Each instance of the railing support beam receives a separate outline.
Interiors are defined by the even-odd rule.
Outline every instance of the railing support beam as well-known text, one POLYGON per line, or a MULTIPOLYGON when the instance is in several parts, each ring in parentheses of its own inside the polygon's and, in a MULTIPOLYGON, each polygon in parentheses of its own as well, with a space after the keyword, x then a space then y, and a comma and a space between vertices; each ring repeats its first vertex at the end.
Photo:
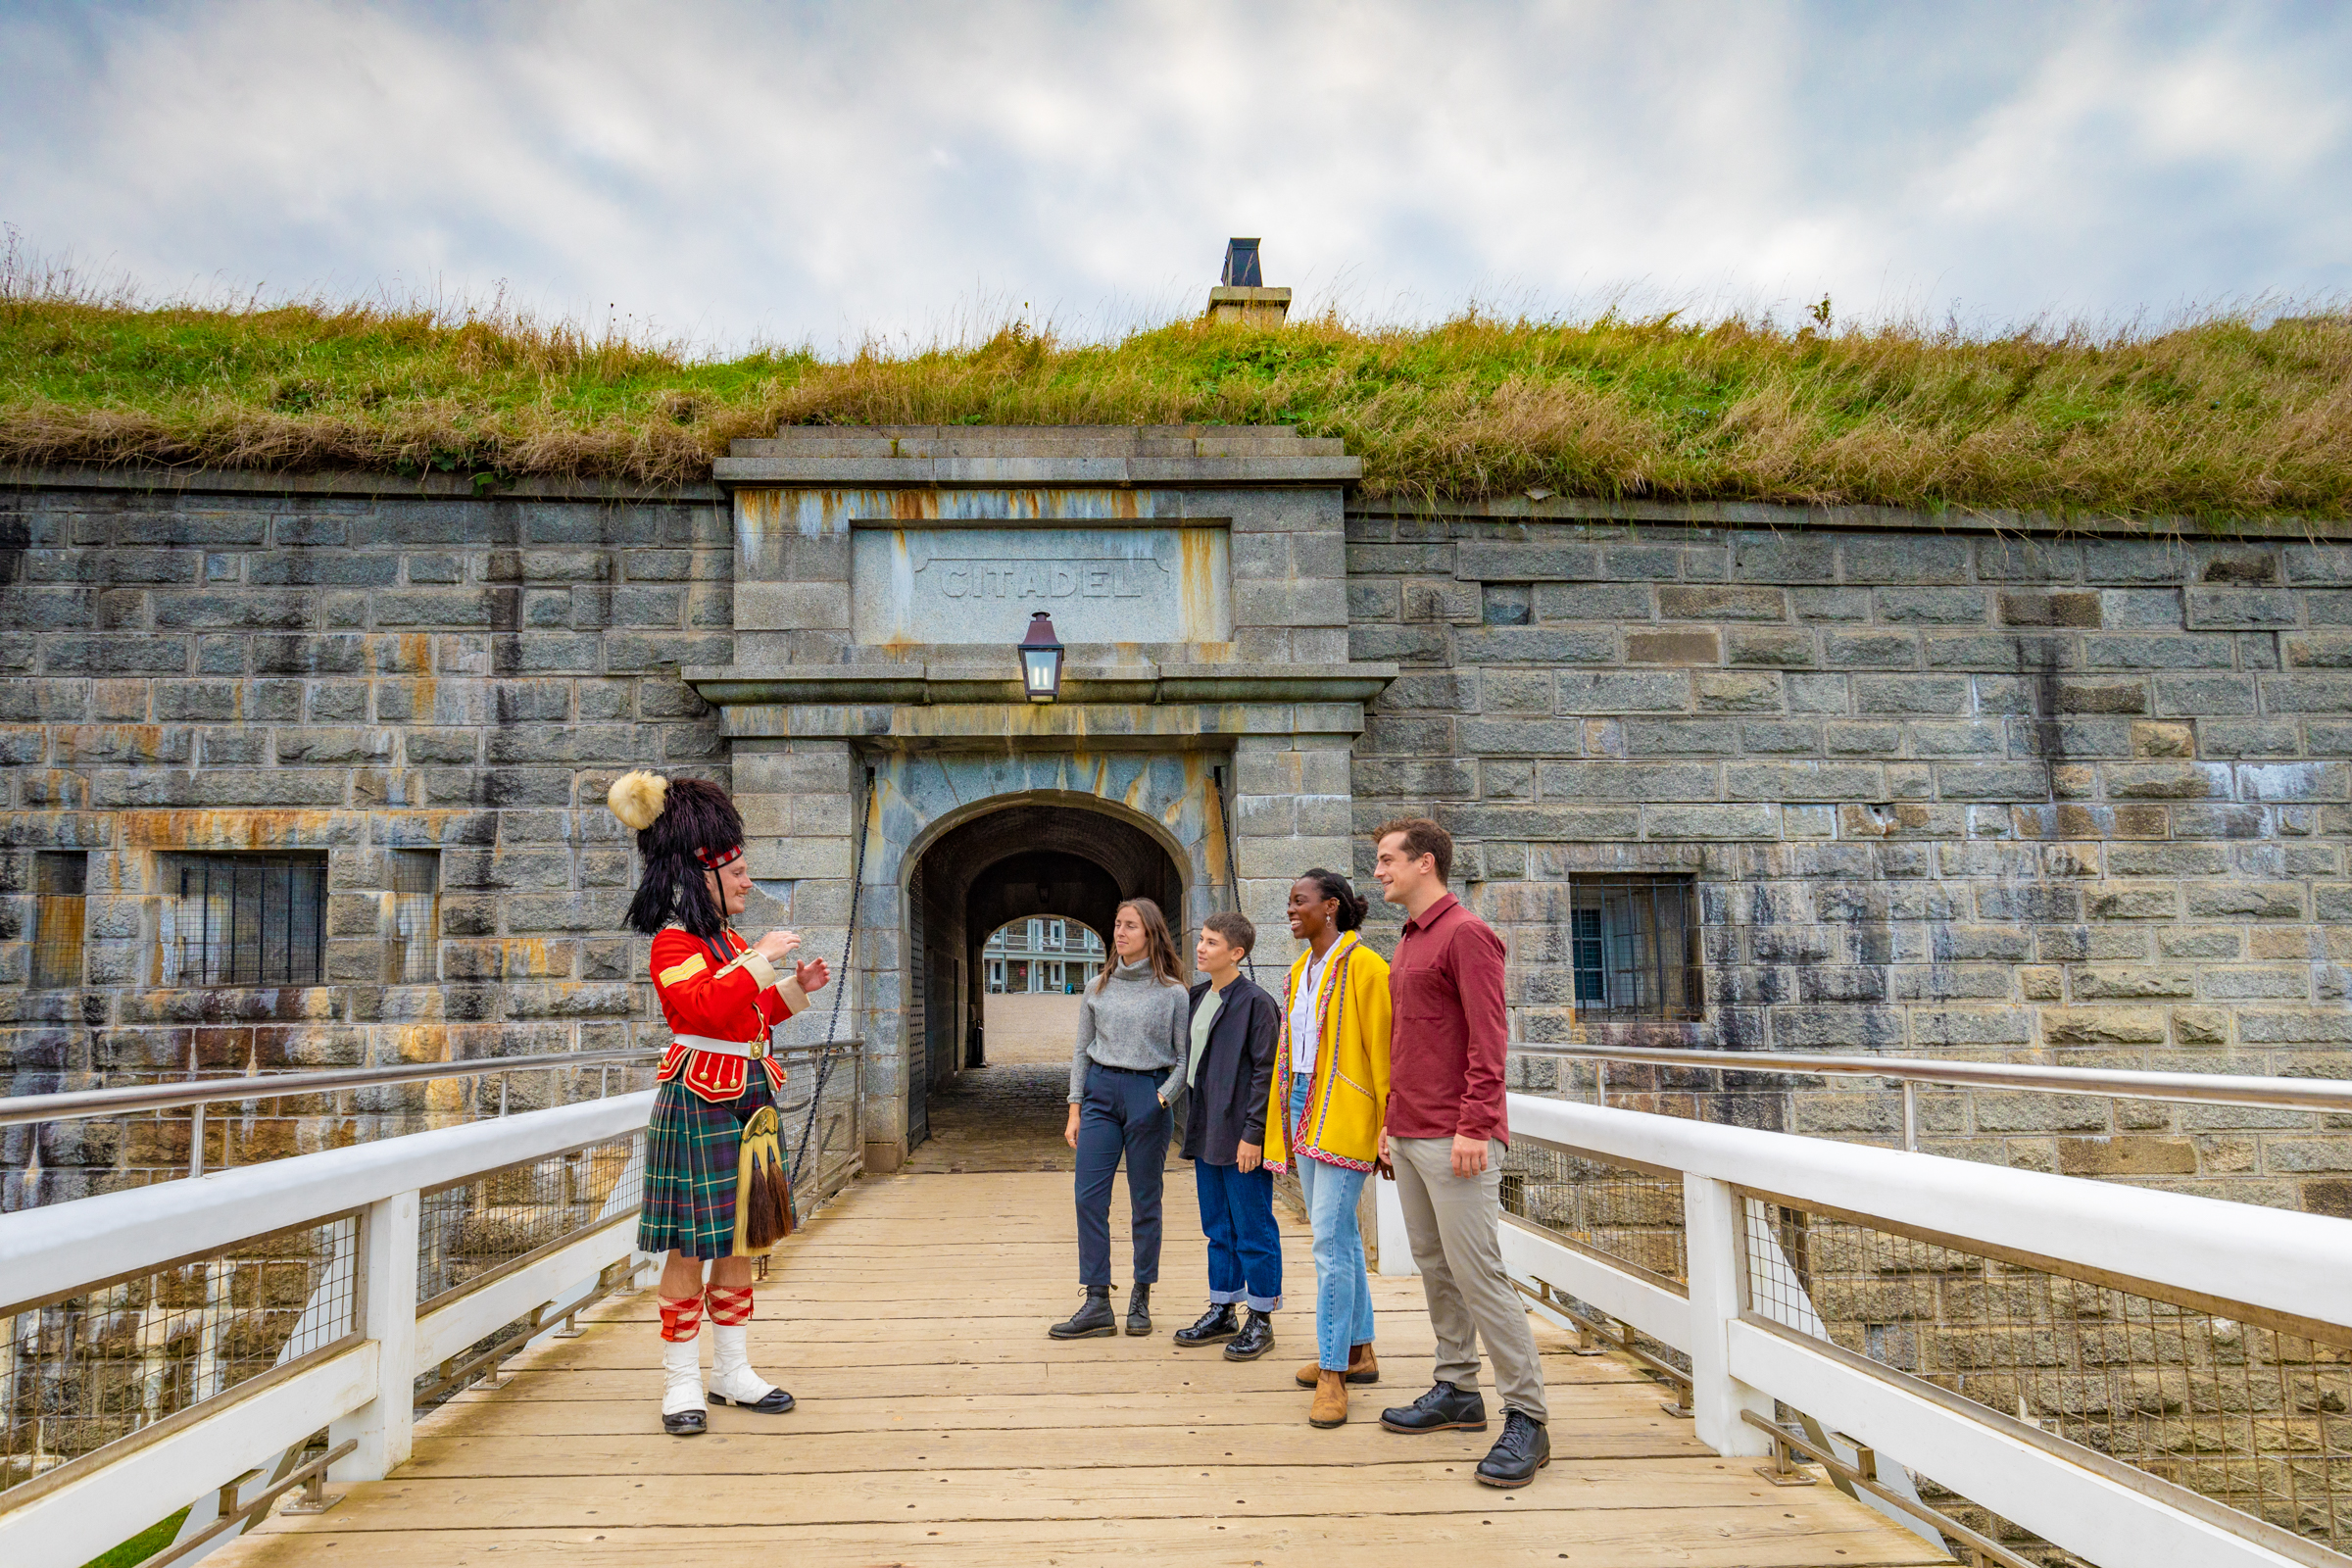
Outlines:
POLYGON ((1769 1454, 1772 1440, 1748 1422, 1743 1412, 1751 1412, 1769 1422, 1775 1411, 1772 1396, 1735 1378, 1730 1371, 1729 1330, 1740 1313, 1744 1250, 1738 1196, 1729 1183, 1685 1173, 1684 1192, 1687 1237, 1691 1368, 1690 1403, 1697 1439, 1724 1456, 1769 1454))
POLYGON ((413 1393, 416 1362, 416 1314, 420 1207, 418 1192, 408 1190, 375 1202, 367 1209, 363 1247, 364 1333, 380 1347, 376 1396, 368 1405, 329 1426, 330 1446, 352 1440, 357 1447, 329 1470, 329 1480, 340 1483, 379 1480, 411 1454, 413 1438, 413 1393))

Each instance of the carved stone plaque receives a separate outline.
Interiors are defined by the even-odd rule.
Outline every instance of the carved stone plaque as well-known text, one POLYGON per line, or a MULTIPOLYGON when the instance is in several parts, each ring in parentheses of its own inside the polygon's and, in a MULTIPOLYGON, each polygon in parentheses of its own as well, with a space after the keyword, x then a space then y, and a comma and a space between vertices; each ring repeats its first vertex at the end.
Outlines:
POLYGON ((1047 611, 1064 644, 1223 642, 1231 639, 1229 534, 1220 527, 1112 527, 900 528, 859 525, 853 538, 852 574, 855 637, 861 643, 1010 645, 1020 639, 1034 611, 1047 611))

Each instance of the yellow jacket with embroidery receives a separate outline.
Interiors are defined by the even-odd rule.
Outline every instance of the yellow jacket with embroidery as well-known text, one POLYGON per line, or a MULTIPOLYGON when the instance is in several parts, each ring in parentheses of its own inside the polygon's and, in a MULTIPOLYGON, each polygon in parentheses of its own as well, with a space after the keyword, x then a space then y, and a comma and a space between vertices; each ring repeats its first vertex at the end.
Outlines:
POLYGON ((1321 978, 1320 1034, 1305 1113, 1295 1125, 1289 1114, 1293 1074, 1290 1016, 1309 955, 1302 954, 1294 961, 1284 995, 1283 1023, 1266 1124, 1265 1160, 1276 1169, 1291 1170, 1294 1154, 1351 1169, 1372 1170, 1376 1162, 1379 1132, 1385 1119, 1390 1084, 1391 1004, 1387 961, 1350 932, 1331 951, 1321 978))

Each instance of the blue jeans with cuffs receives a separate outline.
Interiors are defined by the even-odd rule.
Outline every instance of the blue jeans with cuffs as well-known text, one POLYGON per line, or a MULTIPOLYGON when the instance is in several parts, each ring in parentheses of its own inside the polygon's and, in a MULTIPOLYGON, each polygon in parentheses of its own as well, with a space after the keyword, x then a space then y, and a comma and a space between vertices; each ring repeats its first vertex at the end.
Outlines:
MULTIPOLYGON (((1342 1371, 1348 1367, 1352 1347, 1373 1342, 1374 1323, 1365 1253, 1357 1221, 1357 1204, 1368 1173, 1328 1164, 1294 1151, 1292 1162, 1299 1180, 1313 1234, 1313 1255, 1317 1278, 1316 1305, 1317 1362, 1320 1369, 1342 1371)), ((1295 1074, 1289 1116, 1294 1129, 1304 1111, 1311 1085, 1311 1074, 1295 1074)))

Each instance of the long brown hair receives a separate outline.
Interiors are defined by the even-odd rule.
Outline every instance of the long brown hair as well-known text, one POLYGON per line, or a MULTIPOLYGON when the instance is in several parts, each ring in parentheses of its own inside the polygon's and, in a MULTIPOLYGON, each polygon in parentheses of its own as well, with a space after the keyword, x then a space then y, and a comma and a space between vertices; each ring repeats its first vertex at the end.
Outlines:
MULTIPOLYGON (((1165 985, 1182 985, 1175 946, 1167 923, 1158 906, 1152 899, 1139 897, 1120 902, 1118 911, 1134 910, 1145 931, 1147 956, 1158 983, 1165 985)), ((1094 987, 1099 993, 1107 985, 1115 970, 1123 961, 1117 954, 1114 939, 1109 962, 1105 964, 1094 987)))

